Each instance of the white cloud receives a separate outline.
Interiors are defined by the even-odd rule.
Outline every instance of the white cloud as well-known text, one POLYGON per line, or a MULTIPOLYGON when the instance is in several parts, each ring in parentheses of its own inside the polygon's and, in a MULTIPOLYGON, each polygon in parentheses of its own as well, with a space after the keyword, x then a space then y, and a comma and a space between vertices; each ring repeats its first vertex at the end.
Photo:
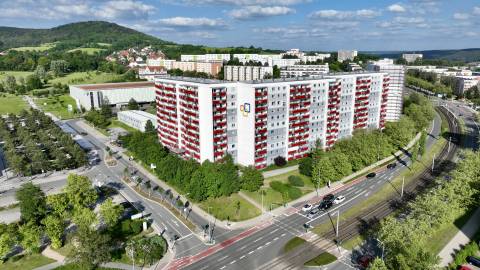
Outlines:
POLYGON ((406 11, 405 7, 401 6, 403 5, 397 4, 393 4, 388 7, 388 10, 392 12, 401 13, 406 11))
POLYGON ((249 19, 262 17, 266 17, 284 15, 290 14, 295 12, 294 9, 282 6, 272 6, 268 7, 256 6, 245 6, 247 7, 231 10, 230 14, 233 18, 240 19, 249 19))
POLYGON ((198 18, 184 17, 174 17, 170 18, 167 18, 156 21, 160 24, 166 26, 182 28, 199 28, 218 29, 222 29, 226 27, 225 22, 219 19, 213 19, 202 17, 198 18))
POLYGON ((259 5, 271 5, 273 4, 281 6, 285 6, 294 5, 307 2, 311 2, 311 0, 278 0, 274 1, 268 0, 183 0, 184 3, 195 5, 203 4, 220 5, 218 4, 236 5, 240 6, 259 5))
POLYGON ((475 6, 477 7, 474 7, 473 12, 473 14, 478 15, 480 15, 480 5, 479 7, 475 6))
POLYGON ((145 18, 155 10, 155 7, 152 6, 139 1, 125 0, 119 1, 108 1, 101 5, 97 11, 95 11, 95 15, 99 18, 112 19, 124 19, 145 18))
POLYGON ((351 11, 329 10, 319 10, 314 12, 309 15, 310 18, 321 19, 331 20, 360 19, 368 19, 376 17, 381 15, 381 13, 377 11, 370 9, 360 9, 362 10, 351 11))
POLYGON ((468 20, 470 17, 471 16, 467 13, 454 13, 453 18, 457 20, 468 20))

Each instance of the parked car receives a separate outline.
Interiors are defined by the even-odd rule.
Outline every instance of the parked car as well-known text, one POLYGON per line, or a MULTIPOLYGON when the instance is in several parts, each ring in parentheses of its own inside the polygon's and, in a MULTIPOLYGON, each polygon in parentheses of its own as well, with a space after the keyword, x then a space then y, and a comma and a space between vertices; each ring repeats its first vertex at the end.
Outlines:
POLYGON ((81 135, 83 136, 87 136, 88 134, 89 133, 82 131, 84 132, 80 132, 81 135))
POLYGON ((324 196, 322 201, 325 202, 333 202, 334 199, 335 201, 335 195, 332 194, 328 194, 324 196))
POLYGON ((391 163, 387 165, 387 169, 394 169, 396 167, 396 163, 391 163))
POLYGON ((302 211, 307 212, 311 210, 313 206, 312 204, 305 204, 302 209, 302 211))
POLYGON ((358 265, 364 269, 368 268, 368 267, 373 260, 374 259, 373 256, 369 255, 364 255, 360 257, 359 257, 357 261, 358 265))
POLYGON ((345 196, 341 195, 337 197, 336 197, 334 201, 333 200, 333 204, 338 204, 342 203, 345 199, 345 196))
POLYGON ((375 172, 372 172, 368 174, 365 176, 368 178, 373 178, 377 175, 376 174, 375 172))
POLYGON ((467 262, 472 265, 478 267, 480 267, 480 258, 472 256, 468 256, 466 259, 467 262))
POLYGON ((307 218, 312 218, 317 214, 319 213, 319 209, 318 208, 314 208, 307 214, 307 218))

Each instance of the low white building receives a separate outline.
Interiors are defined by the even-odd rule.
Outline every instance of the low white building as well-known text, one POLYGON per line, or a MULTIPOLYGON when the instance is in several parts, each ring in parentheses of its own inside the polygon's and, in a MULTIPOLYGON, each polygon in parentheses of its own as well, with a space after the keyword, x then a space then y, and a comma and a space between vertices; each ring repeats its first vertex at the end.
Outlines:
POLYGON ((205 62, 217 62, 217 61, 221 62, 225 61, 229 61, 231 58, 230 54, 206 54, 202 55, 181 55, 181 61, 189 61, 198 62, 196 61, 205 62))
POLYGON ((145 132, 145 128, 148 121, 152 121, 151 122, 155 128, 156 129, 158 125, 157 122, 156 115, 151 114, 143 111, 135 110, 128 110, 126 111, 120 111, 117 113, 117 117, 120 122, 125 123, 125 124, 142 132, 145 132))
POLYGON ((273 74, 273 68, 270 66, 266 67, 262 66, 224 66, 224 80, 231 81, 241 81, 260 80, 266 78, 264 77, 273 74))
POLYGON ((330 58, 331 56, 332 55, 328 53, 326 54, 318 54, 318 53, 314 55, 305 55, 301 57, 300 56, 301 61, 305 62, 315 62, 319 60, 322 61, 327 58, 330 58))
POLYGON ((329 67, 328 62, 327 64, 319 65, 294 65, 285 67, 280 70, 280 76, 283 78, 300 77, 313 76, 317 76, 327 74, 329 73, 329 67))
POLYGON ((423 54, 408 53, 406 54, 402 54, 402 58, 406 60, 409 63, 414 62, 418 59, 422 59, 423 58, 423 54))
POLYGON ((343 62, 347 60, 349 60, 353 61, 356 56, 358 55, 358 51, 354 50, 339 50, 338 53, 337 59, 339 62, 343 62))
POLYGON ((138 104, 155 102, 155 84, 152 82, 147 82, 143 81, 141 82, 113 83, 97 84, 73 85, 69 86, 70 90, 70 96, 75 99, 76 104, 79 109, 83 107, 87 110, 94 108, 99 109, 103 104, 107 104, 119 107, 127 104, 133 98, 138 104))
POLYGON ((149 81, 154 81, 155 76, 162 76, 167 75, 167 72, 165 68, 161 66, 147 66, 145 67, 139 68, 138 73, 140 79, 145 79, 149 81))

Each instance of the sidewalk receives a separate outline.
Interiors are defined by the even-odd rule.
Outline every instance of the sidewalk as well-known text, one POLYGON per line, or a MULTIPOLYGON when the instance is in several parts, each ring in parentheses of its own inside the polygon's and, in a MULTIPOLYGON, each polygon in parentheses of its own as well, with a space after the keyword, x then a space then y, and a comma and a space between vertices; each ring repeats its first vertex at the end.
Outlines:
POLYGON ((453 257, 456 252, 462 249, 462 247, 469 243, 471 239, 480 228, 480 208, 478 208, 470 218, 467 223, 465 223, 463 227, 457 233, 438 254, 441 259, 440 266, 444 267, 449 265, 448 264, 453 261, 453 257))

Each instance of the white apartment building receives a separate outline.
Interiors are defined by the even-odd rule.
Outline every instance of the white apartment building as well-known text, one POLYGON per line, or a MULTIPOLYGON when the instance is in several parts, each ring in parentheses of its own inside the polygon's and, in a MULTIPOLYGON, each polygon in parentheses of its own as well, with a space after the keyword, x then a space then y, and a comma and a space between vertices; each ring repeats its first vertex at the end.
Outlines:
POLYGON ((409 63, 415 62, 417 59, 421 59, 423 58, 423 54, 408 53, 406 54, 402 54, 402 58, 406 60, 409 63))
POLYGON ((224 66, 224 80, 231 81, 241 81, 260 80, 265 78, 265 76, 273 74, 273 68, 270 66, 265 67, 263 66, 224 66))
POLYGON ((281 77, 284 78, 299 77, 314 76, 318 76, 326 74, 330 73, 329 72, 329 67, 328 62, 327 64, 319 65, 295 65, 284 67, 280 70, 281 77))
POLYGON ((283 55, 279 54, 233 54, 233 59, 237 58, 240 62, 244 64, 250 61, 259 62, 261 62, 263 65, 268 64, 269 66, 273 66, 272 63, 273 60, 281 60, 283 55))
POLYGON ((186 158, 192 158, 200 162, 205 160, 216 161, 229 154, 241 165, 253 165, 258 168, 263 168, 272 163, 275 157, 282 156, 289 160, 305 157, 311 148, 319 141, 323 147, 331 147, 337 140, 351 136, 354 130, 369 128, 376 129, 384 127, 385 123, 389 78, 386 73, 363 72, 339 74, 315 78, 282 79, 242 82, 228 82, 215 80, 171 77, 167 78, 157 78, 156 84, 158 132, 160 142, 168 148, 186 158))
POLYGON ((191 71, 202 72, 215 76, 221 71, 221 67, 223 66, 223 62, 192 62, 178 61, 174 61, 172 64, 172 69, 179 69, 183 71, 191 71))
POLYGON ((306 55, 305 55, 300 58, 302 62, 306 63, 307 62, 315 62, 319 60, 322 61, 327 58, 330 58, 331 56, 331 54, 318 54, 318 53, 315 55, 310 55, 312 56, 306 55))
POLYGON ((155 76, 160 76, 167 75, 167 72, 165 68, 160 66, 147 66, 138 69, 138 74, 140 79, 145 79, 149 81, 154 81, 155 76))
POLYGON ((159 67, 157 66, 163 67, 167 70, 169 70, 173 68, 173 63, 177 61, 175 60, 170 60, 159 58, 157 59, 147 59, 146 64, 147 62, 147 66, 152 66, 159 67))
POLYGON ((471 88, 475 86, 480 85, 480 76, 456 76, 457 82, 455 92, 456 95, 462 95, 471 88))
POLYGON ((181 55, 181 61, 189 61, 198 62, 196 61, 205 62, 214 62, 218 61, 221 62, 226 61, 230 61, 231 57, 230 54, 206 54, 202 55, 181 55))
POLYGON ((403 98, 402 96, 404 88, 405 76, 405 66, 401 65, 395 65, 393 59, 382 59, 384 60, 374 61, 370 62, 367 67, 367 70, 371 71, 384 72, 389 74, 390 82, 387 98, 388 101, 386 109, 386 121, 398 121, 401 116, 403 104, 403 98))
POLYGON ((358 55, 358 51, 354 50, 340 50, 336 53, 338 54, 337 59, 339 62, 343 62, 347 60, 349 60, 353 61, 356 56, 358 55))
POLYGON ((152 121, 151 122, 156 129, 158 125, 156 118, 156 115, 151 114, 143 111, 135 110, 128 110, 126 111, 120 111, 117 113, 117 117, 120 122, 125 123, 125 124, 142 132, 145 132, 145 128, 148 121, 152 121))
POLYGON ((93 108, 97 109, 106 104, 119 107, 127 104, 133 97, 139 104, 148 103, 155 101, 155 84, 152 82, 129 82, 127 83, 114 83, 96 84, 74 85, 69 85, 70 92, 70 96, 75 99, 77 106, 80 110, 81 106, 87 110, 91 110, 93 108))

